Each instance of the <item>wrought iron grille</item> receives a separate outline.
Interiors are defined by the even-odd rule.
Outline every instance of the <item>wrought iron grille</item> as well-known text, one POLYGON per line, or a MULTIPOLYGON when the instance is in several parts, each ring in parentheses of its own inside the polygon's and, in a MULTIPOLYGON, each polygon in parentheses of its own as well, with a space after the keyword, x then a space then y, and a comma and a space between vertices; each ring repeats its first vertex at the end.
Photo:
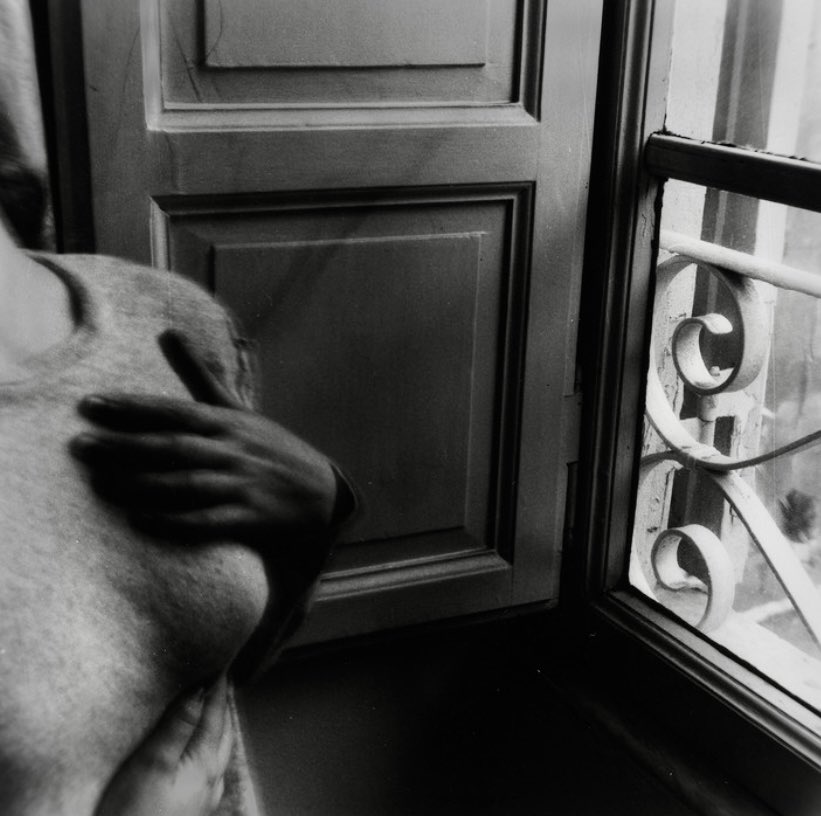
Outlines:
MULTIPOLYGON (((789 608, 798 615, 816 644, 821 647, 821 594, 804 565, 794 542, 789 540, 752 486, 752 468, 821 444, 821 429, 769 451, 721 451, 716 440, 717 420, 727 412, 726 401, 767 374, 771 314, 756 280, 821 299, 821 276, 662 230, 660 242, 663 257, 657 265, 654 304, 654 326, 646 393, 646 422, 655 432, 653 445, 641 459, 637 513, 631 550, 630 579, 633 586, 703 631, 718 637, 733 615, 739 576, 737 553, 722 538, 722 526, 699 521, 697 504, 688 504, 683 522, 670 526, 670 488, 677 473, 691 473, 723 498, 725 522, 746 529, 747 546, 762 555, 785 592, 786 602, 765 602, 746 610, 742 620, 759 624, 789 608), (696 267, 719 281, 735 307, 732 322, 723 313, 681 314, 670 321, 668 293, 677 277, 696 267), (708 367, 702 351, 704 338, 735 334, 737 354, 732 367, 708 367), (696 406, 692 419, 682 419, 680 409, 684 392, 696 406), (669 331, 658 327, 663 320, 672 323, 669 331), (693 596, 702 596, 694 605, 693 596)), ((821 703, 821 684, 817 700, 813 693, 809 702, 821 703)))

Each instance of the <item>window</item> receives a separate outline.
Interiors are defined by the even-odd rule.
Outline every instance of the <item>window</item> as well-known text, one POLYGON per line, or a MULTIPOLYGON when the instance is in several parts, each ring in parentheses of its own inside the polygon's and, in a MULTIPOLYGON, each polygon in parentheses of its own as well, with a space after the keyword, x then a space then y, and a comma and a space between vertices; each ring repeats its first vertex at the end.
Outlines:
POLYGON ((590 253, 587 284, 599 285, 600 299, 587 303, 587 327, 596 326, 602 344, 586 361, 586 392, 596 394, 588 418, 593 428, 581 485, 590 489, 591 503, 581 514, 587 533, 586 587, 596 621, 606 621, 613 638, 636 638, 665 665, 668 676, 687 677, 693 692, 690 728, 707 727, 697 720, 717 701, 733 715, 709 752, 779 813, 811 813, 821 801, 821 546, 817 540, 821 481, 821 335, 821 115, 821 2, 810 0, 667 0, 654 3, 618 3, 606 8, 605 72, 610 71, 611 106, 597 124, 598 180, 594 180, 591 232, 606 235, 602 249, 590 253), (764 749, 753 758, 732 756, 743 735, 764 749))
MULTIPOLYGON (((711 187, 670 180, 664 187, 654 296, 652 342, 645 406, 641 471, 631 551, 631 584, 738 655, 817 711, 821 711, 821 549, 819 533, 821 390, 817 303, 821 292, 821 214, 711 187)), ((821 4, 792 0, 781 4, 678 2, 674 22, 666 127, 674 132, 792 154, 813 154, 821 136, 821 98, 817 90, 817 45, 821 40, 821 4)))

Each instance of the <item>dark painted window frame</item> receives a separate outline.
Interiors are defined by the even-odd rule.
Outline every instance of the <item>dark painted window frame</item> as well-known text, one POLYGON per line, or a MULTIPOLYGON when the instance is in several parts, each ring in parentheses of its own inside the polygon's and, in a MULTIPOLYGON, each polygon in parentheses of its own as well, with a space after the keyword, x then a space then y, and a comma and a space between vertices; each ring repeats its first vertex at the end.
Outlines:
POLYGON ((665 95, 669 70, 673 14, 672 0, 613 0, 605 4, 584 284, 580 352, 584 400, 582 451, 579 465, 576 524, 565 561, 562 607, 590 670, 633 694, 643 710, 670 738, 694 745, 721 779, 731 780, 759 800, 766 812, 808 816, 821 808, 821 735, 808 724, 805 708, 758 675, 630 589, 626 579, 647 364, 652 277, 658 238, 660 195, 665 178, 675 178, 821 211, 821 168, 811 163, 679 138, 664 133, 665 95))

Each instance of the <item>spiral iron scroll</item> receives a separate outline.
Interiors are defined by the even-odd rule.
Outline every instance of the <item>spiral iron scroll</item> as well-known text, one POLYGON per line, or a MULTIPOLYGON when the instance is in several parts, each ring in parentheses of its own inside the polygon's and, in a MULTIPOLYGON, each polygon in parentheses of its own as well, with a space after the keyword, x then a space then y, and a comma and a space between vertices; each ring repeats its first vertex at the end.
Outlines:
MULTIPOLYGON (((647 384, 646 413, 649 421, 669 450, 647 456, 641 461, 639 493, 653 471, 666 461, 668 467, 695 470, 710 479, 737 513, 754 543, 773 570, 814 639, 821 645, 821 597, 786 539, 751 487, 735 471, 821 443, 821 430, 758 457, 735 459, 696 439, 683 427, 667 398, 657 371, 661 361, 653 340, 647 384)), ((713 396, 723 392, 741 390, 753 382, 760 373, 768 355, 767 316, 757 288, 749 278, 689 256, 677 253, 658 265, 654 315, 658 314, 674 277, 694 264, 718 278, 736 303, 738 320, 735 326, 723 315, 713 314, 683 318, 676 327, 672 339, 673 363, 685 387, 701 396, 713 396), (716 335, 737 332, 741 357, 734 367, 719 378, 713 375, 702 358, 699 339, 704 331, 716 335)), ((701 588, 708 594, 705 609, 696 626, 704 632, 719 627, 731 609, 736 582, 727 552, 713 533, 698 524, 661 531, 647 553, 639 550, 648 547, 641 535, 634 536, 630 572, 631 583, 651 597, 656 597, 640 564, 649 563, 657 586, 675 590, 693 584, 682 581, 674 568, 676 552, 683 540, 700 553, 708 575, 701 588)))

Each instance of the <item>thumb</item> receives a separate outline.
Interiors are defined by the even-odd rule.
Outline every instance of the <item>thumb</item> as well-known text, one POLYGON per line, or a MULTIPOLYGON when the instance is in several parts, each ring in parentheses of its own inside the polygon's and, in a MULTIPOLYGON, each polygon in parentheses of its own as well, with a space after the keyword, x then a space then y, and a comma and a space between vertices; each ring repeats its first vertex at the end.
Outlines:
POLYGON ((236 409, 243 409, 242 405, 206 365, 198 355, 185 335, 173 329, 169 329, 160 334, 157 342, 168 363, 186 387, 195 400, 214 406, 236 409))
POLYGON ((201 688, 193 692, 184 693, 167 709, 153 730, 136 750, 130 759, 135 760, 146 760, 151 764, 157 763, 169 767, 177 764, 183 755, 193 735, 197 730, 202 718, 205 701, 205 690, 201 688))
POLYGON ((206 693, 198 722, 185 749, 185 755, 192 757, 200 757, 217 756, 225 739, 226 731, 230 737, 231 724, 228 709, 228 690, 226 673, 223 673, 206 693))

